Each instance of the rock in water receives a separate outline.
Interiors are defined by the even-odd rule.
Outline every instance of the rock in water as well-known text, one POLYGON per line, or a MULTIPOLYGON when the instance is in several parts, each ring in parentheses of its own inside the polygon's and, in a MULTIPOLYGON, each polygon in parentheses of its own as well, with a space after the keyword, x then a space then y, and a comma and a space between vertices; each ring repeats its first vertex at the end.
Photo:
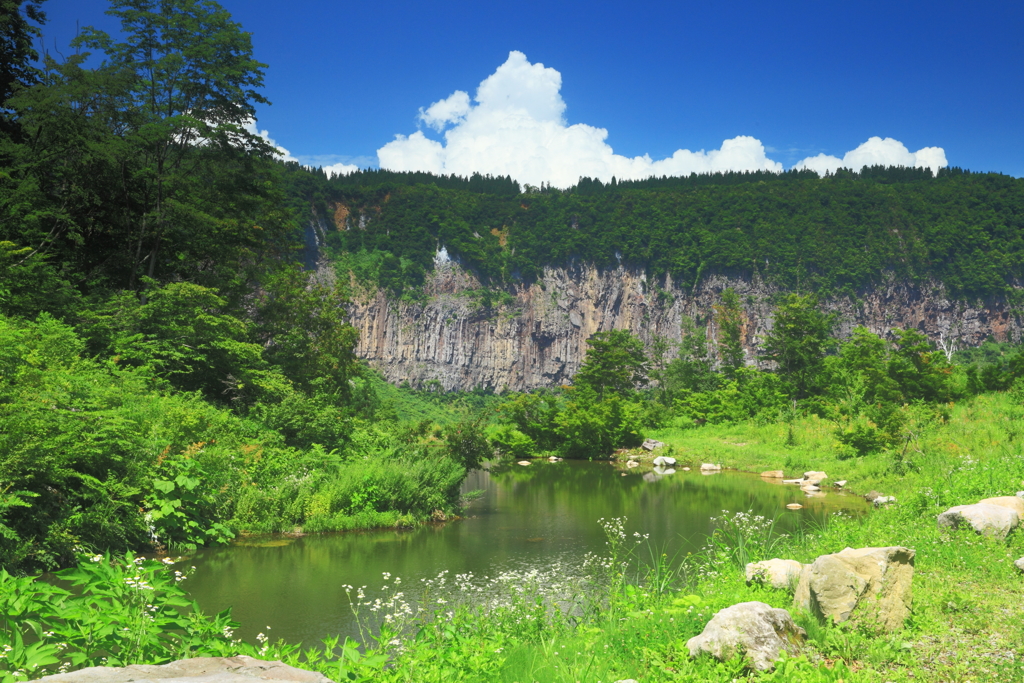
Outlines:
POLYGON ((893 547, 846 549, 839 553, 821 556, 802 570, 794 601, 796 606, 837 623, 848 621, 880 626, 889 632, 901 628, 910 611, 915 551, 904 547, 893 547))
POLYGON ((701 466, 701 471, 720 471, 722 468, 721 464, 703 463, 701 466))
POLYGON ((653 465, 658 466, 671 466, 676 464, 676 459, 672 457, 664 456, 659 456, 654 458, 653 465))
POLYGON ((768 471, 762 472, 760 476, 763 478, 776 479, 784 479, 784 472, 781 470, 775 470, 773 471, 768 471))
POLYGON ((763 602, 743 602, 724 609, 715 614, 701 634, 690 639, 687 643, 691 658, 707 652, 723 662, 738 655, 745 655, 749 665, 758 670, 772 669, 782 650, 792 654, 797 654, 801 645, 806 638, 806 632, 794 623, 788 610, 773 608, 763 602))
POLYGON ((747 584, 758 583, 778 589, 794 589, 802 573, 803 564, 797 561, 774 558, 770 560, 746 564, 745 571, 747 584))
POLYGON ((979 534, 1000 538, 1004 538, 1019 524, 1019 516, 1015 510, 1003 506, 979 503, 979 504, 955 506, 938 516, 937 521, 939 527, 959 528, 964 525, 969 525, 979 534))
POLYGON ((233 657, 210 657, 181 660, 162 665, 134 665, 126 667, 92 667, 68 673, 42 677, 41 681, 52 683, 159 683, 166 681, 170 683, 252 683, 257 680, 266 683, 331 683, 329 679, 319 673, 294 668, 278 661, 265 661, 241 655, 233 657))

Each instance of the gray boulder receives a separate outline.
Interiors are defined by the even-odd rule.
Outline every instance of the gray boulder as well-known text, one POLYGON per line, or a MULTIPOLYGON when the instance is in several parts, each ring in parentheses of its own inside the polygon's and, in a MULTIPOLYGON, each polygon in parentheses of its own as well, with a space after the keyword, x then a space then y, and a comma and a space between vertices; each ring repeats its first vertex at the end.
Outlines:
POLYGON ((795 593, 794 604, 798 607, 835 623, 849 621, 877 626, 889 631, 900 629, 910 612, 915 551, 904 547, 892 547, 846 549, 839 553, 820 556, 811 564, 804 567, 795 593))
POLYGON ((896 497, 892 496, 877 496, 871 500, 874 507, 881 507, 896 503, 897 501, 896 497))
POLYGON ((806 632, 794 623, 788 611, 771 607, 763 602, 743 602, 724 609, 714 615, 701 634, 690 639, 686 644, 692 658, 706 652, 723 662, 738 655, 744 655, 749 665, 758 670, 772 669, 782 650, 795 655, 806 638, 806 632))
POLYGON ((72 672, 44 677, 40 680, 49 683, 252 683, 259 680, 268 683, 331 683, 330 679, 319 673, 298 669, 277 661, 265 661, 242 655, 232 657, 210 657, 181 660, 163 665, 134 665, 126 667, 91 667, 72 672))
POLYGON ((939 527, 954 528, 969 526, 982 535, 1004 538, 1019 524, 1020 518, 1016 511, 1007 507, 983 503, 969 505, 954 506, 938 516, 937 521, 939 527))
POLYGON ((1019 558, 1021 559, 1016 560, 1014 564, 1023 574, 1024 572, 1024 557, 1019 558))
POLYGON ((774 479, 784 479, 784 474, 783 470, 774 470, 770 471, 765 471, 760 474, 761 478, 774 479))
POLYGON ((674 457, 662 456, 658 456, 653 459, 653 465, 658 466, 671 466, 676 464, 676 460, 674 457))
POLYGON ((757 583, 770 586, 776 589, 792 590, 798 582, 802 572, 803 564, 794 560, 773 558, 769 560, 746 564, 745 571, 747 584, 757 583))
POLYGON ((646 439, 641 446, 648 451, 652 451, 665 445, 664 443, 653 439, 646 439))
POLYGON ((700 470, 706 472, 714 472, 719 471, 723 468, 720 464, 708 463, 702 463, 700 470))

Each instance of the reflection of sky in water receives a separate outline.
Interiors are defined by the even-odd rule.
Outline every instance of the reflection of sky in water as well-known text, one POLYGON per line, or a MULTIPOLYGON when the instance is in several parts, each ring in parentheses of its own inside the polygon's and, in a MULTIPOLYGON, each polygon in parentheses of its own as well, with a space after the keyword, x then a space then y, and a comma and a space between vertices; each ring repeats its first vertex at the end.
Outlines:
POLYGON ((579 572, 585 553, 604 553, 605 536, 597 520, 627 516, 626 532, 649 534, 651 548, 669 555, 698 549, 712 529, 710 518, 726 511, 746 511, 777 519, 777 530, 786 531, 840 509, 866 510, 866 504, 858 497, 837 495, 807 498, 796 487, 767 482, 756 476, 727 472, 704 477, 698 472, 678 472, 649 482, 638 472, 624 477, 607 463, 539 462, 527 467, 471 474, 463 490, 484 490, 484 495, 471 503, 461 521, 409 530, 391 530, 308 536, 296 539, 252 538, 230 548, 204 550, 191 560, 198 569, 185 585, 204 610, 211 613, 232 606, 235 619, 243 624, 238 634, 250 640, 269 624, 273 639, 313 642, 326 635, 356 633, 344 585, 367 586, 367 596, 376 597, 385 571, 401 578, 406 597, 414 599, 423 583, 447 569, 449 577, 470 572, 480 578, 512 570, 546 572, 558 564, 560 572, 579 572), (806 506, 797 512, 784 508, 791 501, 806 506))

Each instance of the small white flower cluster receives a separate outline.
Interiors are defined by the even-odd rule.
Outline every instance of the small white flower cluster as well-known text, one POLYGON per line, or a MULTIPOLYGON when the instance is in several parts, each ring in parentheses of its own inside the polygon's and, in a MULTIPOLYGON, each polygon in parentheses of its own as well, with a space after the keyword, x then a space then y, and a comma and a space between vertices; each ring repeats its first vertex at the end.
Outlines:
MULTIPOLYGON (((259 650, 260 656, 264 656, 268 653, 269 649, 269 636, 268 636, 262 632, 257 635, 257 639, 261 646, 259 650)), ((272 629, 269 625, 265 627, 268 631, 272 629)))
POLYGON ((140 574, 135 576, 131 576, 125 577, 124 582, 126 585, 137 590, 153 590, 153 588, 140 574))

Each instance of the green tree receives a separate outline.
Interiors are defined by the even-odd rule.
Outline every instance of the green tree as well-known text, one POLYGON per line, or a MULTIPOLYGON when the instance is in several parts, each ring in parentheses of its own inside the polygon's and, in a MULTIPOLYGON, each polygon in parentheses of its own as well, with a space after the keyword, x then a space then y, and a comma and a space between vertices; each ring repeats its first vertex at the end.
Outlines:
POLYGON ((821 390, 822 371, 825 356, 836 344, 831 334, 835 324, 835 316, 821 312, 817 306, 817 298, 813 295, 788 294, 776 309, 772 329, 767 333, 762 357, 775 363, 781 376, 792 386, 795 398, 803 399, 821 390))
POLYGON ((648 363, 642 342, 628 330, 613 330, 594 334, 587 342, 589 348, 583 364, 573 379, 574 384, 580 392, 592 394, 598 401, 608 396, 628 397, 647 379, 648 363))
POLYGON ((666 394, 672 398, 684 392, 701 392, 713 390, 719 386, 719 376, 714 370, 714 363, 704 329, 696 330, 690 318, 684 318, 682 336, 678 356, 668 364, 665 371, 666 394))
POLYGON ((209 157, 221 157, 217 152, 231 153, 239 147, 267 154, 272 152, 265 142, 244 128, 255 116, 254 104, 268 102, 256 89, 262 86, 264 65, 253 58, 250 38, 225 10, 212 0, 114 0, 108 13, 120 19, 124 42, 116 42, 106 33, 87 26, 73 44, 102 51, 107 59, 104 68, 124 76, 125 88, 117 94, 135 161, 134 179, 139 187, 136 236, 129 286, 134 287, 138 268, 146 261, 147 275, 153 278, 162 245, 175 231, 198 232, 197 228, 211 227, 209 218, 190 198, 196 167, 209 157))
POLYGON ((38 59, 38 54, 33 48, 33 41, 41 35, 39 27, 46 21, 45 13, 41 11, 42 0, 0 0, 0 65, 0 117, 0 135, 11 136, 17 132, 17 126, 14 120, 14 112, 7 108, 7 101, 18 89, 38 83, 38 70, 32 63, 38 59))
POLYGON ((719 355, 722 372, 728 380, 735 379, 737 370, 745 365, 745 353, 742 342, 743 312, 738 294, 730 287, 722 292, 720 304, 714 307, 720 335, 719 344, 719 355))

